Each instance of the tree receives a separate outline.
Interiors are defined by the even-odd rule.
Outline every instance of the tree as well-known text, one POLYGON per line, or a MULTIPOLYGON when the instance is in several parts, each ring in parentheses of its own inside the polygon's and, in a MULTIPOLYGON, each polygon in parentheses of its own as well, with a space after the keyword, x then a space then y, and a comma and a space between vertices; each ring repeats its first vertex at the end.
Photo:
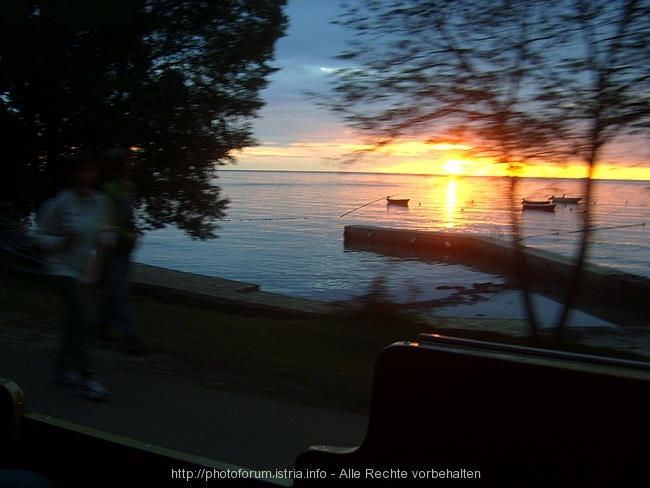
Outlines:
MULTIPOLYGON (((497 0, 489 3, 478 0, 359 0, 347 4, 338 22, 355 34, 348 51, 339 56, 353 65, 336 72, 332 92, 323 102, 349 125, 368 137, 373 150, 401 138, 418 138, 427 142, 458 142, 472 146, 471 155, 505 165, 510 170, 513 232, 517 248, 521 251, 519 202, 514 201, 518 170, 525 164, 560 163, 580 158, 588 167, 590 176, 601 155, 603 146, 626 134, 647 133, 650 111, 650 2, 646 0, 497 0)), ((588 209, 584 215, 584 239, 578 251, 574 278, 566 297, 565 307, 556 325, 560 332, 577 297, 581 269, 586 257, 590 222, 588 209)), ((526 271, 522 268, 520 274, 533 334, 537 332, 534 310, 529 296, 526 271)), ((585 195, 588 201, 591 190, 591 178, 586 179, 585 195)))
MULTIPOLYGON (((592 193, 592 178, 595 167, 601 160, 605 146, 626 135, 648 135, 650 127, 650 66, 647 61, 650 57, 650 0, 591 1, 583 0, 560 2, 559 14, 562 21, 556 35, 553 53, 560 56, 557 67, 552 71, 551 82, 544 87, 551 99, 563 108, 562 115, 566 121, 568 140, 574 141, 575 153, 586 164, 588 173, 584 192, 588 202, 592 193)), ((571 307, 576 301, 580 287, 581 269, 586 260, 591 226, 591 213, 583 212, 583 237, 577 256, 573 282, 568 289, 565 305, 557 322, 558 337, 562 332, 571 307)))
POLYGON ((212 183, 216 166, 233 161, 232 152, 254 144, 250 120, 264 104, 259 96, 274 68, 269 65, 276 40, 283 35, 287 23, 282 9, 287 0, 225 0, 217 2, 191 2, 180 0, 157 0, 39 1, 11 0, 0 4, 0 135, 2 146, 2 213, 18 218, 24 217, 62 186, 66 161, 79 149, 91 151, 118 146, 135 149, 142 222, 151 229, 174 223, 194 238, 212 237, 228 203, 212 183))

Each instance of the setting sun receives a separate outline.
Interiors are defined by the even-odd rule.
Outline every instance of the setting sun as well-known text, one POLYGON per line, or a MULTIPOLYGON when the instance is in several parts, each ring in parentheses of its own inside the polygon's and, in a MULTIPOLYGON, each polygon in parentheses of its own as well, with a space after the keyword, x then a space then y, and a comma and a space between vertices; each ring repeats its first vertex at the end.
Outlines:
POLYGON ((463 175, 463 167, 466 162, 456 159, 448 159, 444 164, 443 168, 446 174, 453 175, 463 175))
MULTIPOLYGON (((238 163, 247 169, 275 169, 305 171, 316 170, 345 170, 382 173, 462 176, 511 176, 515 173, 508 170, 508 166, 486 158, 473 158, 468 155, 471 145, 455 143, 428 143, 419 141, 399 140, 376 148, 370 145, 355 143, 352 138, 338 138, 330 141, 310 142, 295 142, 285 145, 270 142, 257 147, 246 148, 236 156, 238 163), (340 165, 350 154, 356 152, 365 153, 363 157, 348 165, 340 165)), ((586 178, 588 173, 586 165, 577 161, 564 164, 522 164, 516 176, 532 178, 586 178)), ((639 157, 639 161, 628 158, 619 165, 610 162, 597 165, 592 178, 599 179, 650 180, 650 170, 639 157)), ((624 156, 636 153, 630 150, 621 152, 624 156)))

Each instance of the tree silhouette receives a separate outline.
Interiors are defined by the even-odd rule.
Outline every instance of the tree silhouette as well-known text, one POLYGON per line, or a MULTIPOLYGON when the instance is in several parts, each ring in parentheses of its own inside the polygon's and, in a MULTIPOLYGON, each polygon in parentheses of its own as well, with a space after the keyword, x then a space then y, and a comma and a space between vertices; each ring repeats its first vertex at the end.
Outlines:
POLYGON ((212 237, 227 204, 213 182, 216 166, 232 161, 232 151, 254 144, 250 120, 264 104, 259 96, 274 68, 268 64, 273 56, 274 44, 286 29, 285 0, 225 0, 217 2, 190 2, 179 0, 155 0, 39 1, 9 0, 0 5, 0 133, 2 172, 2 214, 18 218, 26 216, 64 184, 63 176, 68 159, 79 149, 90 151, 119 146, 134 149, 143 224, 153 229, 174 223, 195 238, 212 237))
MULTIPOLYGON (((496 0, 490 3, 477 0, 359 0, 348 3, 337 22, 354 33, 348 51, 339 55, 352 65, 335 72, 331 94, 325 95, 323 103, 368 139, 371 151, 402 138, 415 138, 429 143, 456 142, 472 146, 468 155, 507 167, 511 178, 512 226, 516 248, 522 252, 520 203, 515 201, 518 170, 524 165, 583 161, 588 171, 584 192, 586 202, 591 196, 591 176, 605 145, 626 134, 647 134, 650 117, 650 4, 649 0, 496 0)), ((583 213, 583 240, 578 249, 573 280, 568 286, 564 309, 556 322, 558 334, 563 330, 570 310, 577 298, 581 276, 580 270, 586 259, 590 226, 589 206, 583 213)), ((528 291, 527 274, 520 254, 520 277, 533 335, 537 333, 535 313, 528 291)), ((351 162, 364 152, 351 154, 351 162)))

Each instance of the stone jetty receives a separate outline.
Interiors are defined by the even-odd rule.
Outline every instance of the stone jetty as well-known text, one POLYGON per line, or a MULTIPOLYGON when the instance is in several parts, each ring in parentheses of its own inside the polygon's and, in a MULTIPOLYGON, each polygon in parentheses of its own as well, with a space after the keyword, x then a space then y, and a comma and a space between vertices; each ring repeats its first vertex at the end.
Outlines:
MULTIPOLYGON (((520 259, 513 242, 474 234, 437 231, 425 231, 368 226, 351 225, 344 228, 344 242, 347 249, 364 250, 402 257, 415 257, 454 264, 463 264, 487 272, 515 279, 518 266, 523 266, 530 281, 534 286, 566 286, 570 281, 576 266, 575 259, 539 249, 522 246, 520 259)), ((650 312, 650 279, 621 272, 607 267, 586 263, 583 267, 582 291, 584 296, 588 295, 611 302, 630 303, 643 308, 650 312)))

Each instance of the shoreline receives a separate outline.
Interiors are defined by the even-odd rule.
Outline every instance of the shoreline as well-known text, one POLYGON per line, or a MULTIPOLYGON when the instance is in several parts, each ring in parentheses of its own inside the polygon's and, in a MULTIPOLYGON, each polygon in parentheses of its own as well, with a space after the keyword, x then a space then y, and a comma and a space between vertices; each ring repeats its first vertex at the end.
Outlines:
MULTIPOLYGON (((344 312, 347 303, 333 302, 323 302, 261 291, 259 285, 184 272, 138 263, 134 263, 133 282, 136 292, 159 299, 172 300, 192 306, 207 307, 248 316, 267 316, 273 318, 300 319, 344 312)), ((453 304, 444 314, 421 314, 422 322, 432 327, 481 332, 491 332, 516 337, 524 337, 528 334, 527 321, 521 318, 490 316, 485 307, 490 307, 508 311, 512 308, 509 295, 488 290, 474 290, 473 303, 467 304, 462 297, 452 298, 453 304), (454 308, 468 306, 463 315, 453 315, 454 308), (487 296, 480 294, 487 291, 487 296)), ((567 327, 566 338, 587 346, 610 348, 635 354, 650 359, 650 327, 642 325, 628 325, 620 326, 608 323, 603 319, 590 321, 590 317, 598 317, 584 313, 580 324, 567 327)), ((553 331, 547 327, 542 329, 542 333, 553 331)), ((549 316, 548 307, 544 312, 549 316)))
MULTIPOLYGON (((190 384, 310 404, 325 404, 357 413, 366 411, 374 361, 382 349, 396 342, 415 340, 419 333, 431 333, 475 340, 532 345, 525 320, 479 317, 401 315, 402 310, 393 303, 371 302, 354 307, 349 304, 326 304, 264 292, 247 284, 148 266, 148 279, 154 282, 155 288, 137 287, 134 299, 144 339, 152 345, 148 355, 139 357, 131 356, 121 349, 119 342, 97 341, 93 354, 100 370, 135 371, 146 376, 177 378, 190 384), (192 286, 208 288, 196 296, 191 292, 192 286)), ((29 351, 52 357, 58 344, 58 296, 43 277, 5 272, 3 278, 14 290, 7 290, 8 306, 0 318, 0 348, 29 351), (21 289, 31 297, 25 302, 21 289)), ((650 327, 568 327, 562 348, 588 354, 650 362, 650 327)), ((537 347, 554 348, 551 331, 542 331, 537 347)))
POLYGON ((132 263, 131 282, 136 292, 150 296, 178 301, 191 305, 208 306, 249 315, 259 314, 277 317, 307 317, 330 313, 336 310, 336 305, 329 302, 323 302, 262 291, 259 285, 250 283, 208 276, 139 263, 132 263))

